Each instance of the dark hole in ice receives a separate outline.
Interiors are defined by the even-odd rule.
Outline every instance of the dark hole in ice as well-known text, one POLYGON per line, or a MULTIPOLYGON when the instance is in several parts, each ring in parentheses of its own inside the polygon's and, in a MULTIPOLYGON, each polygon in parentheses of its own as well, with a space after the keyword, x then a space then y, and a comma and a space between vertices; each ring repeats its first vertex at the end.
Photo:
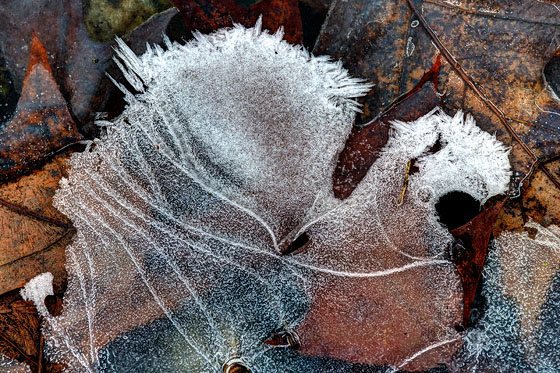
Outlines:
POLYGON ((441 197, 435 206, 441 224, 446 226, 450 230, 452 230, 463 225, 468 222, 477 215, 480 211, 481 206, 480 203, 467 193, 455 191, 447 194, 441 197))
POLYGON ((545 66, 544 71, 544 76, 551 89, 555 92, 556 95, 560 96, 560 55, 557 55, 550 60, 545 66))
POLYGON ((305 232, 299 236, 284 250, 282 252, 283 255, 288 255, 295 252, 309 242, 309 238, 308 234, 305 232))
POLYGON ((461 325, 455 325, 455 327, 454 327, 457 332, 459 332, 459 333, 464 331, 465 330, 463 326, 461 325))
POLYGON ((58 297, 53 295, 49 295, 45 297, 45 301, 44 302, 50 315, 55 317, 59 316, 62 312, 62 302, 61 297, 58 297))

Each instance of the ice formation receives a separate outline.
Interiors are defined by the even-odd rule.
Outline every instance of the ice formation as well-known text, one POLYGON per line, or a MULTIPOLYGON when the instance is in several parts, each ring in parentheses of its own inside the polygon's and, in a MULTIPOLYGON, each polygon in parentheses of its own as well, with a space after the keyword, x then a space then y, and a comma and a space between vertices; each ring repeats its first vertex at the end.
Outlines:
POLYGON ((4 355, 0 354, 0 373, 31 373, 31 370, 28 365, 15 361, 9 358, 4 355))
POLYGON ((504 232, 495 240, 494 249, 490 253, 483 273, 484 281, 482 295, 485 299, 485 306, 480 320, 466 333, 464 345, 454 361, 452 371, 465 372, 558 372, 560 368, 560 346, 558 339, 560 324, 558 317, 560 310, 560 227, 556 226, 544 227, 534 222, 528 222, 526 228, 536 231, 536 236, 532 239, 527 232, 504 232))
POLYGON ((20 292, 21 297, 25 300, 32 301, 35 305, 38 311, 41 316, 46 316, 48 312, 44 303, 44 299, 49 295, 54 295, 52 280, 53 282, 53 276, 50 272, 46 272, 36 276, 28 282, 20 292))
POLYGON ((235 358, 254 372, 339 372, 356 367, 330 358, 416 370, 432 366, 458 349, 461 337, 454 328, 463 315, 460 279, 446 255, 452 237, 437 220, 434 204, 444 194, 458 189, 482 201, 505 190, 510 176, 506 149, 459 112, 452 118, 438 109, 411 123, 397 123, 384 152, 352 195, 342 202, 333 197, 331 175, 359 107, 354 98, 364 95, 371 86, 349 76, 342 66, 282 41, 282 33, 271 35, 256 28, 235 26, 181 45, 167 41, 165 51, 157 45, 138 58, 120 41, 117 52, 124 75, 137 94, 129 93, 120 83, 129 105, 114 122, 102 122, 108 133, 89 150, 72 156, 70 172, 55 196, 55 206, 70 217, 78 233, 67 250, 68 287, 61 316, 45 316, 44 330, 49 358, 66 363, 70 371, 159 371, 220 372, 225 363, 235 358), (263 343, 272 334, 293 330, 301 341, 301 353, 263 343), (419 171, 411 175, 403 203, 397 203, 407 163, 414 159, 419 171), (301 234, 309 235, 309 244, 288 256, 281 253, 301 234), (383 343, 383 332, 399 342, 383 343), (442 149, 430 151, 439 140, 442 149))

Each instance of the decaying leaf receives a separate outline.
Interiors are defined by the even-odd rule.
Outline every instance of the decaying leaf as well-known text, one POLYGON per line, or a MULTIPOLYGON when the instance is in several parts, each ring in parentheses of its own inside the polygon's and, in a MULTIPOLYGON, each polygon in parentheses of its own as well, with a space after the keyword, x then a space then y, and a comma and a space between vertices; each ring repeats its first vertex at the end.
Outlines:
POLYGON ((493 227, 505 201, 499 203, 483 211, 467 223, 450 231, 455 239, 452 255, 461 277, 464 295, 463 320, 463 326, 466 327, 469 320, 480 278, 487 255, 487 250, 491 236, 493 231, 493 227))
MULTIPOLYGON (((0 299, 0 349, 2 353, 0 357, 0 373, 41 372, 58 373, 62 372, 62 366, 48 362, 44 358, 42 351, 41 323, 35 304, 23 300, 17 291, 12 291, 2 295, 0 299)), ((57 297, 47 297, 48 310, 54 315, 60 314, 61 298, 57 297)))
POLYGON ((60 92, 52 74, 51 68, 47 60, 47 54, 39 39, 34 35, 31 41, 31 48, 28 66, 16 111, 12 119, 0 134, 0 181, 10 179, 38 165, 45 156, 52 154, 57 150, 80 140, 81 136, 67 108, 66 103, 60 92))
MULTIPOLYGON (((11 179, 36 167, 55 150, 81 139, 77 131, 86 136, 94 136, 96 131, 93 121, 99 111, 109 110, 116 100, 115 90, 106 75, 107 69, 112 65, 112 45, 89 40, 83 21, 81 1, 66 0, 61 2, 43 1, 22 3, 4 2, 0 5, 0 16, 6 24, 0 31, 0 52, 15 91, 20 93, 18 105, 14 113, 2 127, 0 153, 0 180, 11 179), (27 73, 24 67, 28 65, 27 73)), ((161 35, 176 10, 172 10, 153 17, 125 37, 136 52, 144 52, 146 41, 161 42, 161 35)))
POLYGON ((2 368, 2 364, 11 365, 17 367, 14 363, 16 359, 26 364, 19 364, 25 366, 30 366, 23 372, 29 372, 29 367, 36 368, 39 363, 40 352, 38 343, 40 331, 40 324, 35 306, 28 302, 23 301, 16 292, 11 292, 2 297, 0 301, 0 347, 5 359, 0 358, 0 372, 3 372, 2 368))
POLYGON ((172 6, 168 0, 96 0, 86 0, 84 3, 84 23, 91 38, 96 41, 110 43, 114 41, 115 36, 121 37, 141 24, 153 15, 164 11, 172 6))
POLYGON ((108 134, 89 151, 73 155, 68 179, 63 179, 54 203, 77 227, 76 239, 67 250, 69 281, 62 315, 52 318, 36 296, 37 307, 44 318, 48 355, 77 371, 118 370, 216 371, 228 364, 244 365, 255 371, 339 371, 340 363, 327 358, 417 370, 426 369, 449 359, 462 342, 455 326, 462 322, 463 295, 459 274, 447 254, 453 238, 438 221, 434 205, 443 194, 461 190, 481 202, 506 190, 510 175, 506 149, 490 135, 479 130, 470 116, 449 116, 437 108, 412 123, 395 122, 385 149, 352 194, 343 201, 333 196, 332 173, 359 106, 353 98, 364 95, 370 86, 350 77, 339 65, 283 42, 281 32, 271 35, 261 32, 259 24, 251 30, 239 26, 195 39, 183 46, 167 42, 165 53, 158 45, 139 58, 121 42, 119 53, 128 83, 140 93, 135 97, 117 82, 126 95, 129 107, 113 122, 103 122, 108 134), (281 334, 300 354, 264 341, 281 334), (418 170, 406 179, 405 171, 413 160, 418 170))

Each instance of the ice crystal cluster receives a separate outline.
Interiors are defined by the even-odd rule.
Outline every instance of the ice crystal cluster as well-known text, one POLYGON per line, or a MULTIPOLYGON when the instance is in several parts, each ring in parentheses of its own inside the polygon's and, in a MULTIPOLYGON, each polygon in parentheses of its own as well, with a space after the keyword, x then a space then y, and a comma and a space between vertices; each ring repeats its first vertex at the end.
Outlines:
POLYGON ((359 106, 355 100, 372 87, 348 75, 341 65, 283 42, 281 32, 271 35, 257 27, 248 29, 239 26, 197 38, 185 45, 166 42, 165 50, 157 45, 138 58, 121 42, 118 51, 124 75, 136 93, 125 91, 128 107, 115 121, 102 123, 107 133, 86 152, 72 155, 70 172, 55 195, 55 206, 70 217, 78 232, 66 252, 69 281, 61 316, 50 317, 39 299, 35 299, 43 315, 48 357, 67 364, 69 371, 220 372, 228 360, 240 361, 253 372, 340 372, 358 368, 331 358, 410 369, 422 369, 437 364, 442 356, 450 356, 459 346, 461 337, 454 328, 462 316, 462 289, 455 267, 446 257, 451 235, 438 221, 434 205, 443 194, 457 189, 482 201, 506 190, 509 178, 507 151, 493 137, 477 128, 471 118, 458 112, 453 118, 437 109, 411 123, 394 123, 389 143, 351 197, 341 202, 333 197, 331 176, 359 106), (293 331, 302 343, 299 352, 267 345, 263 341, 282 331, 293 331), (407 163, 414 159, 419 171, 410 176, 403 203, 397 203, 407 163), (304 247, 288 255, 281 254, 302 233, 310 238, 304 247), (388 332, 398 342, 384 343, 388 332), (442 149, 429 151, 438 140, 442 149))
POLYGON ((482 316, 473 328, 468 330, 464 344, 453 365, 453 371, 470 372, 543 372, 550 373, 560 371, 560 345, 557 340, 560 330, 560 322, 558 316, 560 309, 560 227, 556 226, 544 227, 534 222, 528 222, 525 227, 537 233, 533 239, 527 232, 504 232, 495 240, 494 249, 490 253, 483 273, 484 281, 482 295, 485 299, 482 316))

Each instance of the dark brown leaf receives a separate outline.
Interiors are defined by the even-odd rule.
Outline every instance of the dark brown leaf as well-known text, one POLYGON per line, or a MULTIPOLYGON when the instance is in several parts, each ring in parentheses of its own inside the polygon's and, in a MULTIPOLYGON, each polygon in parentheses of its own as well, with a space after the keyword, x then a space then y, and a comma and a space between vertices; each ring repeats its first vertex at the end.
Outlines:
POLYGON ((452 255, 453 261, 456 265, 462 280, 464 297, 463 316, 463 326, 466 327, 471 313, 478 285, 487 253, 488 244, 496 221, 505 201, 503 201, 483 211, 467 223, 450 231, 456 241, 453 249, 452 255))
POLYGON ((265 0, 256 2, 252 1, 228 0, 172 0, 173 4, 179 9, 185 21, 188 37, 194 31, 199 31, 203 33, 209 33, 219 28, 230 27, 235 23, 239 23, 247 27, 253 27, 259 16, 263 16, 263 28, 274 32, 280 27, 284 28, 284 38, 291 43, 299 43, 303 42, 302 25, 297 0, 265 0))

